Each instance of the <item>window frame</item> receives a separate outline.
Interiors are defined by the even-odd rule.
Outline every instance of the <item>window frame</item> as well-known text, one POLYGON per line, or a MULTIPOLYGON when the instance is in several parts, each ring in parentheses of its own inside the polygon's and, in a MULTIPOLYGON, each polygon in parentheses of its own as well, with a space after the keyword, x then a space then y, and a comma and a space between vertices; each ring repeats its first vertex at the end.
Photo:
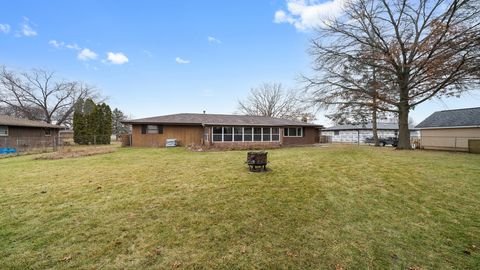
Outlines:
POLYGON ((0 133, 0 137, 8 137, 9 135, 9 127, 5 125, 1 125, 0 128, 5 128, 6 133, 5 131, 5 133, 0 133))
POLYGON ((142 134, 163 134, 164 130, 163 125, 148 124, 142 129, 142 134), (143 133, 144 129, 145 131, 145 133, 143 133), (151 127, 155 127, 156 128, 151 128, 151 127))
POLYGON ((302 127, 285 127, 284 130, 284 137, 304 137, 304 128, 302 127), (290 129, 295 129, 296 131, 296 135, 290 135, 290 129), (300 135, 298 134, 299 129, 300 131, 300 135))
POLYGON ((251 126, 210 126, 211 138, 211 142, 216 143, 221 143, 225 142, 229 143, 236 142, 280 142, 280 127, 251 126), (226 135, 227 136, 231 137, 231 140, 225 140, 226 135), (225 133, 229 129, 231 129, 231 133, 225 133), (250 132, 248 134, 244 131, 248 130, 250 132), (259 140, 254 139, 256 135, 259 140), (273 133, 274 129, 277 133, 275 134, 273 133), (241 135, 241 140, 236 140, 240 137, 241 135), (268 136, 269 140, 265 140, 268 136), (246 140, 247 137, 251 140, 246 140), (266 132, 268 128, 268 135, 266 132), (219 132, 221 129, 221 133, 219 132))
POLYGON ((45 128, 44 130, 45 136, 50 137, 52 132, 52 129, 48 128, 45 128))

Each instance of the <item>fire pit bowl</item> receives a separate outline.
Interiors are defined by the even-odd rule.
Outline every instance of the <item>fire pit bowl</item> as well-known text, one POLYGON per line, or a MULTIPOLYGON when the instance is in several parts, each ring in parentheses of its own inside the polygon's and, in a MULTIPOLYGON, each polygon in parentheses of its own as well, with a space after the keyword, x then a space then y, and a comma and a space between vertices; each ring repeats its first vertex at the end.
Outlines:
POLYGON ((253 172, 266 171, 266 166, 268 162, 267 158, 268 152, 260 151, 258 152, 248 152, 247 155, 247 159, 246 163, 248 164, 249 168, 249 170, 253 172))

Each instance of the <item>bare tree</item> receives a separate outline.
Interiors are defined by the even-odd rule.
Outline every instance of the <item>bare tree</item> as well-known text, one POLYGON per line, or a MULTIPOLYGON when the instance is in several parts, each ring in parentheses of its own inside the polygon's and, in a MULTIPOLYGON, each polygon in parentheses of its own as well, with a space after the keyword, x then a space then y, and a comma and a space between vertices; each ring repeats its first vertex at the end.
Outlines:
POLYGON ((80 99, 84 99, 88 97, 97 97, 98 94, 94 88, 81 82, 75 81, 56 80, 54 72, 49 72, 39 69, 32 70, 31 72, 14 72, 3 67, 0 73, 0 104, 4 107, 3 111, 9 114, 34 120, 40 120, 49 123, 54 122, 59 125, 70 125, 75 103, 80 99))
POLYGON ((308 91, 319 100, 329 99, 334 103, 352 102, 367 105, 361 100, 357 102, 354 98, 362 96, 376 97, 379 103, 377 107, 381 110, 398 114, 399 121, 399 149, 411 149, 408 122, 410 110, 429 99, 445 96, 458 96, 466 91, 472 90, 479 85, 480 65, 480 1, 468 0, 355 0, 346 3, 343 16, 327 22, 317 32, 318 36, 312 40, 310 54, 314 59, 314 67, 315 75, 306 77, 308 91), (358 83, 360 74, 350 67, 355 65, 369 67, 376 70, 376 92, 371 91, 371 87, 358 83))
POLYGON ((259 87, 251 89, 248 98, 242 101, 238 101, 238 109, 240 113, 247 115, 256 115, 273 117, 287 119, 309 121, 314 119, 314 115, 311 111, 311 106, 304 102, 302 98, 300 98, 298 93, 292 90, 284 91, 280 83, 262 83, 259 87))

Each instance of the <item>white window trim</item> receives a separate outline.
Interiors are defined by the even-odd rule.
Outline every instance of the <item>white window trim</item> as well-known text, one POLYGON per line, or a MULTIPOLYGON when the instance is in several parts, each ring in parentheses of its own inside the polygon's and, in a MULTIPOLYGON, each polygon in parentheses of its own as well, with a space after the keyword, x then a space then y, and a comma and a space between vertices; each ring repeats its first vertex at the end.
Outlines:
POLYGON ((252 126, 248 126, 246 127, 242 126, 242 141, 236 141, 235 138, 235 128, 239 128, 239 126, 213 126, 210 128, 211 134, 211 142, 214 143, 224 143, 224 142, 228 143, 235 142, 280 142, 280 127, 275 127, 278 128, 278 134, 274 134, 278 136, 278 140, 273 140, 273 127, 252 126), (224 139, 225 135, 224 130, 225 127, 229 127, 232 128, 232 134, 231 132, 232 140, 230 141, 225 141, 224 139), (220 135, 220 133, 214 133, 213 130, 215 128, 221 128, 222 132, 221 135, 222 141, 214 140, 214 136, 216 135, 220 135), (270 140, 264 140, 263 134, 264 136, 263 129, 265 128, 269 128, 270 132, 270 140), (251 130, 251 140, 247 141, 245 141, 245 128, 250 128, 251 130), (260 128, 261 133, 260 131, 261 140, 257 141, 254 140, 256 134, 254 131, 255 128, 260 128))
POLYGON ((6 134, 0 134, 1 137, 8 137, 9 135, 9 127, 7 126, 0 126, 3 127, 6 129, 6 134))
POLYGON ((303 135, 303 127, 285 127, 287 128, 283 128, 287 130, 287 134, 289 133, 289 129, 292 128, 298 129, 297 130, 297 135, 295 136, 285 135, 285 130, 284 133, 284 137, 303 137, 304 133, 303 135), (300 128, 300 133, 302 134, 298 135, 298 131, 300 128))

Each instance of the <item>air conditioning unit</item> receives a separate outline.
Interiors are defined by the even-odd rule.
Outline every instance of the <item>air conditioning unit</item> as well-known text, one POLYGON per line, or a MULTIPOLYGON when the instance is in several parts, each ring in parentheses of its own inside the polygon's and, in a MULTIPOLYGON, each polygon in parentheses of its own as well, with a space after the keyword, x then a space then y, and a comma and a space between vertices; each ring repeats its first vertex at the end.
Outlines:
POLYGON ((177 145, 177 140, 175 139, 166 139, 166 143, 165 146, 168 147, 176 147, 177 145))

